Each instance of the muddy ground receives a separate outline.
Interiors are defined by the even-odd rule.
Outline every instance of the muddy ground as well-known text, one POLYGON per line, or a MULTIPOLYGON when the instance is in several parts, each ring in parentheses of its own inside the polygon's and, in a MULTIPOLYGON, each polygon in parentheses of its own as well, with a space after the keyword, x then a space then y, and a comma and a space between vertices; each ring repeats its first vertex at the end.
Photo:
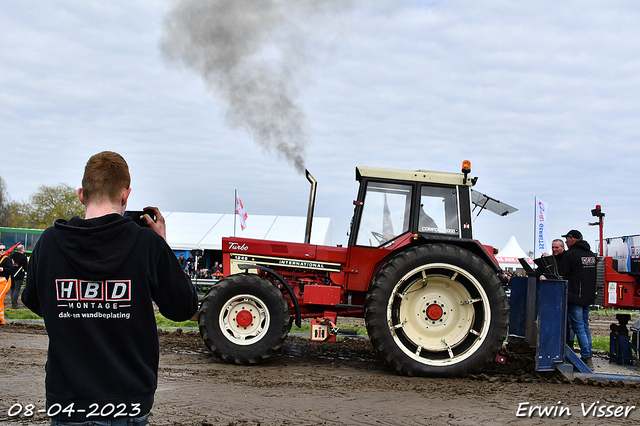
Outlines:
MULTIPOLYGON (((533 368, 534 353, 527 347, 511 348, 505 365, 493 363, 483 373, 464 378, 439 379, 399 377, 377 358, 368 339, 344 339, 334 343, 314 343, 298 336, 290 336, 279 353, 262 365, 249 367, 226 364, 214 358, 205 348, 197 332, 169 331, 159 330, 161 353, 158 390, 149 425, 343 425, 537 425, 542 424, 597 425, 604 424, 635 425, 640 423, 640 409, 630 409, 627 416, 603 418, 583 413, 582 404, 587 408, 594 403, 614 407, 640 406, 640 389, 635 385, 570 383, 556 373, 536 373, 533 368), (526 409, 534 406, 563 408, 563 416, 541 416, 537 410, 530 417, 526 409)), ((0 424, 48 424, 45 415, 8 417, 9 409, 16 403, 44 408, 44 366, 46 358, 47 336, 42 325, 12 323, 0 327, 0 424)), ((603 354, 598 355, 596 369, 609 365, 603 354)))

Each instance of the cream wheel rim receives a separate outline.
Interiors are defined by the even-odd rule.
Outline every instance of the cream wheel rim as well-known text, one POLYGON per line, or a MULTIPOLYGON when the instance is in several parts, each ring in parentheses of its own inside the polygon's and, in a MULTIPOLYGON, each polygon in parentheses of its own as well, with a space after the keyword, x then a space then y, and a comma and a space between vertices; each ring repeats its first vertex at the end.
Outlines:
POLYGON ((219 323, 225 337, 235 344, 242 345, 250 345, 255 343, 261 339, 269 328, 270 320, 269 312, 264 302, 259 298, 249 294, 235 296, 227 301, 222 308, 219 317, 219 323))
POLYGON ((490 308, 487 295, 482 286, 474 277, 462 268, 449 264, 439 263, 420 266, 407 273, 395 286, 390 297, 387 312, 387 320, 395 341, 401 350, 418 362, 430 365, 443 365, 460 362, 472 355, 485 340, 489 330, 490 308))

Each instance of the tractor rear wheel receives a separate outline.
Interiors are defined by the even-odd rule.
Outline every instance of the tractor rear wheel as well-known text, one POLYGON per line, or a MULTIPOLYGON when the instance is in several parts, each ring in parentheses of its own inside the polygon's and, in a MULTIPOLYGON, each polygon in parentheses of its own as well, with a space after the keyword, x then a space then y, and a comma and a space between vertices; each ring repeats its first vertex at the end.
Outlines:
POLYGON ((387 262, 373 280, 366 299, 365 320, 370 340, 386 364, 401 374, 411 376, 464 376, 479 369, 494 358, 506 335, 509 309, 505 294, 495 272, 478 256, 463 248, 445 244, 429 244, 410 248, 398 254, 387 262))
POLYGON ((217 356, 226 361, 238 364, 256 364, 268 358, 282 346, 291 327, 291 317, 286 300, 278 288, 267 280, 254 274, 242 274, 227 276, 209 290, 202 302, 198 321, 201 335, 207 347, 217 356))

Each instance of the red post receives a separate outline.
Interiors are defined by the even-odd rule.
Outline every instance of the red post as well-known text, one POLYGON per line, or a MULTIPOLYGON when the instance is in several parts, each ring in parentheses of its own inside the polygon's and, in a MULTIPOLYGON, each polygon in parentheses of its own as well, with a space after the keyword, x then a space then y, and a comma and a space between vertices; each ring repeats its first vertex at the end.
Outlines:
MULTIPOLYGON (((603 256, 603 220, 604 214, 599 215, 599 228, 600 248, 600 256, 603 256)), ((597 204, 596 209, 597 209, 601 211, 601 206, 597 204)))
POLYGON ((602 214, 602 208, 600 204, 596 205, 596 210, 599 214, 598 215, 598 226, 600 229, 600 256, 604 256, 604 243, 602 240, 602 229, 604 226, 602 218, 604 217, 604 214, 602 214))
POLYGON ((599 238, 600 242, 599 247, 599 255, 602 256, 604 255, 603 242, 603 219, 605 215, 602 211, 600 205, 596 205, 596 208, 591 210, 592 216, 599 218, 598 222, 589 222, 589 225, 599 225, 599 238))

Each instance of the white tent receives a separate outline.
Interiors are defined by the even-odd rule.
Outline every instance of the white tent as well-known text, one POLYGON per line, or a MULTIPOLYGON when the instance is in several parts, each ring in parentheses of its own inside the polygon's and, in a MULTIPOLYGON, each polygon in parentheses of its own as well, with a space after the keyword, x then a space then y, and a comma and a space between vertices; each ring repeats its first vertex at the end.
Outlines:
MULTIPOLYGON (((210 250, 221 250, 222 237, 234 237, 234 214, 195 213, 179 212, 169 212, 163 213, 167 227, 167 240, 170 247, 174 250, 191 250, 195 249, 210 250)), ((247 221, 247 227, 242 231, 238 220, 235 221, 235 236, 245 238, 260 239, 289 242, 304 242, 306 227, 306 217, 255 215, 250 215, 247 221)), ((313 218, 310 244, 325 245, 333 245, 332 218, 313 218)))
POLYGON ((502 269, 517 269, 522 267, 518 259, 523 258, 531 265, 534 265, 533 259, 527 256, 527 255, 517 242, 515 236, 511 236, 511 237, 503 249, 499 251, 496 257, 499 264, 502 269))

